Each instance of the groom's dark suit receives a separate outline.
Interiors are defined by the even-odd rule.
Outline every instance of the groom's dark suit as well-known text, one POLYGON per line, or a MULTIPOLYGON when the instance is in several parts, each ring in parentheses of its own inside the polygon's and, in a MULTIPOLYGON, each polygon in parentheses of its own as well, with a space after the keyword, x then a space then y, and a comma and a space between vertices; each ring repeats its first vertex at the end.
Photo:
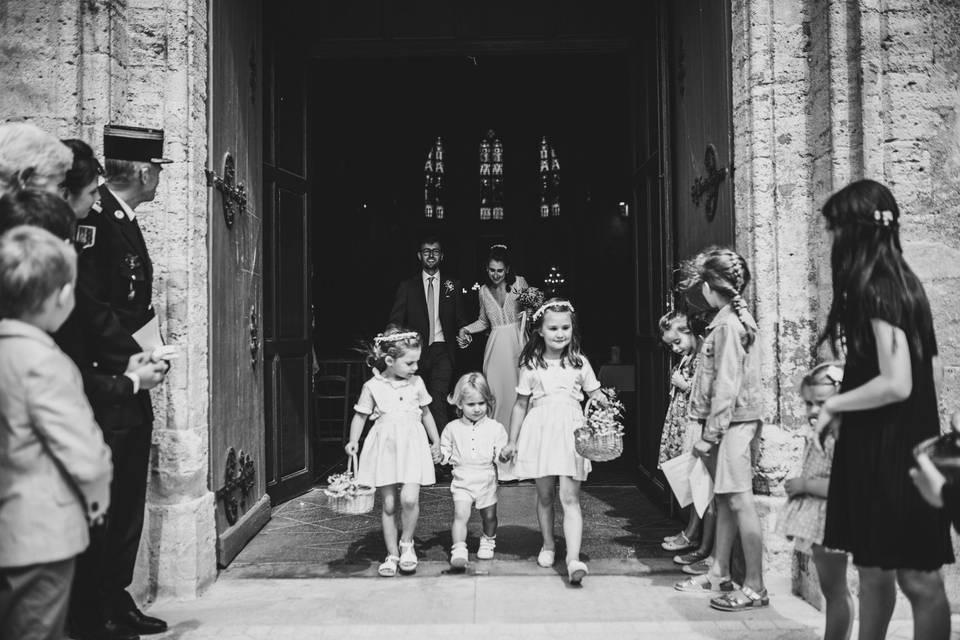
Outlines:
POLYGON ((456 350, 456 340, 459 328, 469 323, 463 308, 460 283, 437 272, 438 300, 437 313, 445 341, 429 344, 429 321, 423 271, 419 271, 414 277, 401 282, 398 286, 389 322, 417 331, 421 336, 422 350, 418 373, 423 379, 432 399, 430 408, 439 432, 447 422, 447 397, 451 390, 456 350))

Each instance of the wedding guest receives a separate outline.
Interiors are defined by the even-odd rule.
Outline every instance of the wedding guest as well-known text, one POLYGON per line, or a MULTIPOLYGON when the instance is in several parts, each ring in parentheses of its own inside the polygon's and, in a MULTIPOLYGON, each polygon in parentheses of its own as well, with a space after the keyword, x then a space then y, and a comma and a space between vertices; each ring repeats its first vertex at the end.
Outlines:
POLYGON ((61 187, 61 194, 74 212, 78 219, 86 218, 92 208, 99 205, 100 200, 99 187, 99 180, 103 173, 103 169, 89 145, 78 139, 68 139, 61 141, 73 152, 73 160, 71 168, 67 172, 61 187))
POLYGON ((510 263, 507 247, 501 243, 490 247, 486 272, 489 281, 481 286, 479 292, 479 318, 474 322, 460 329, 458 341, 465 348, 472 340, 472 335, 490 329, 484 353, 483 371, 496 401, 496 410, 492 418, 501 424, 508 425, 515 400, 519 371, 518 361, 524 340, 521 334, 520 312, 517 305, 517 294, 528 286, 524 278, 513 273, 510 263))
POLYGON ((62 639, 76 557, 89 544, 88 521, 101 518, 110 504, 109 486, 112 472, 110 454, 83 391, 80 373, 51 337, 73 310, 77 253, 61 239, 38 227, 17 226, 0 237, 0 330, 0 502, 0 638, 24 640, 62 639))
POLYGON ((0 196, 10 191, 30 188, 58 194, 67 172, 72 166, 73 159, 70 149, 62 143, 54 136, 31 124, 24 122, 9 122, 0 125, 0 196))
POLYGON ((76 219, 72 209, 61 197, 48 192, 31 189, 19 189, 7 193, 0 197, 0 234, 18 225, 30 225, 43 228, 64 240, 71 240, 75 237, 76 219))

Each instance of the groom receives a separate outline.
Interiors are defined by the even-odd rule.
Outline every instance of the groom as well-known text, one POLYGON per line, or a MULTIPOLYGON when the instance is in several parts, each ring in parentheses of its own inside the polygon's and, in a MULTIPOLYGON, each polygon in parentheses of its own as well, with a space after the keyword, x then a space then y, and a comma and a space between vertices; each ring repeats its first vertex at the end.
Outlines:
POLYGON ((432 399, 430 409, 439 431, 447 424, 447 397, 450 392, 454 368, 456 341, 459 327, 469 324, 462 303, 460 283, 452 278, 443 276, 439 270, 443 255, 441 243, 436 237, 428 236, 421 241, 417 255, 421 268, 418 274, 407 280, 402 281, 398 287, 390 317, 390 323, 410 328, 420 333, 423 345, 418 373, 423 379, 432 399))

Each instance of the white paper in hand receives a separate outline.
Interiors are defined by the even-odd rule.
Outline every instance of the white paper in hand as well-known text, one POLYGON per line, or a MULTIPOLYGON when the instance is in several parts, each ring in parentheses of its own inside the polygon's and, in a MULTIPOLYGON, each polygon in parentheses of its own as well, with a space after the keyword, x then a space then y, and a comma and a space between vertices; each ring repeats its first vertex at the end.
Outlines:
POLYGON ((696 460, 690 453, 683 453, 678 456, 661 464, 661 468, 664 473, 679 504, 682 507, 689 505, 693 500, 691 489, 691 472, 696 460))
POLYGON ((143 351, 151 352, 164 344, 160 334, 158 317, 155 315, 132 335, 134 339, 143 351))
POLYGON ((689 477, 693 504, 698 514, 702 517, 709 505, 714 495, 713 486, 713 481, 706 467, 701 459, 697 458, 694 464, 689 477))

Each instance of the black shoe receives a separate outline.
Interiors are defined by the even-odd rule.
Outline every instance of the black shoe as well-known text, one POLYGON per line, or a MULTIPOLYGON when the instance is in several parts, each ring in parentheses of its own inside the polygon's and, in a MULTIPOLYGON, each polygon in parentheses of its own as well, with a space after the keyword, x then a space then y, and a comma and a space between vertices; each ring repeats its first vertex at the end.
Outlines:
POLYGON ((125 627, 119 627, 110 620, 101 627, 91 630, 71 630, 69 637, 75 640, 139 640, 140 636, 135 632, 125 627))
POLYGON ((136 608, 133 608, 124 612, 116 614, 110 622, 114 623, 119 627, 127 629, 136 633, 148 635, 162 633, 167 630, 167 623, 161 619, 145 615, 143 612, 136 608))

